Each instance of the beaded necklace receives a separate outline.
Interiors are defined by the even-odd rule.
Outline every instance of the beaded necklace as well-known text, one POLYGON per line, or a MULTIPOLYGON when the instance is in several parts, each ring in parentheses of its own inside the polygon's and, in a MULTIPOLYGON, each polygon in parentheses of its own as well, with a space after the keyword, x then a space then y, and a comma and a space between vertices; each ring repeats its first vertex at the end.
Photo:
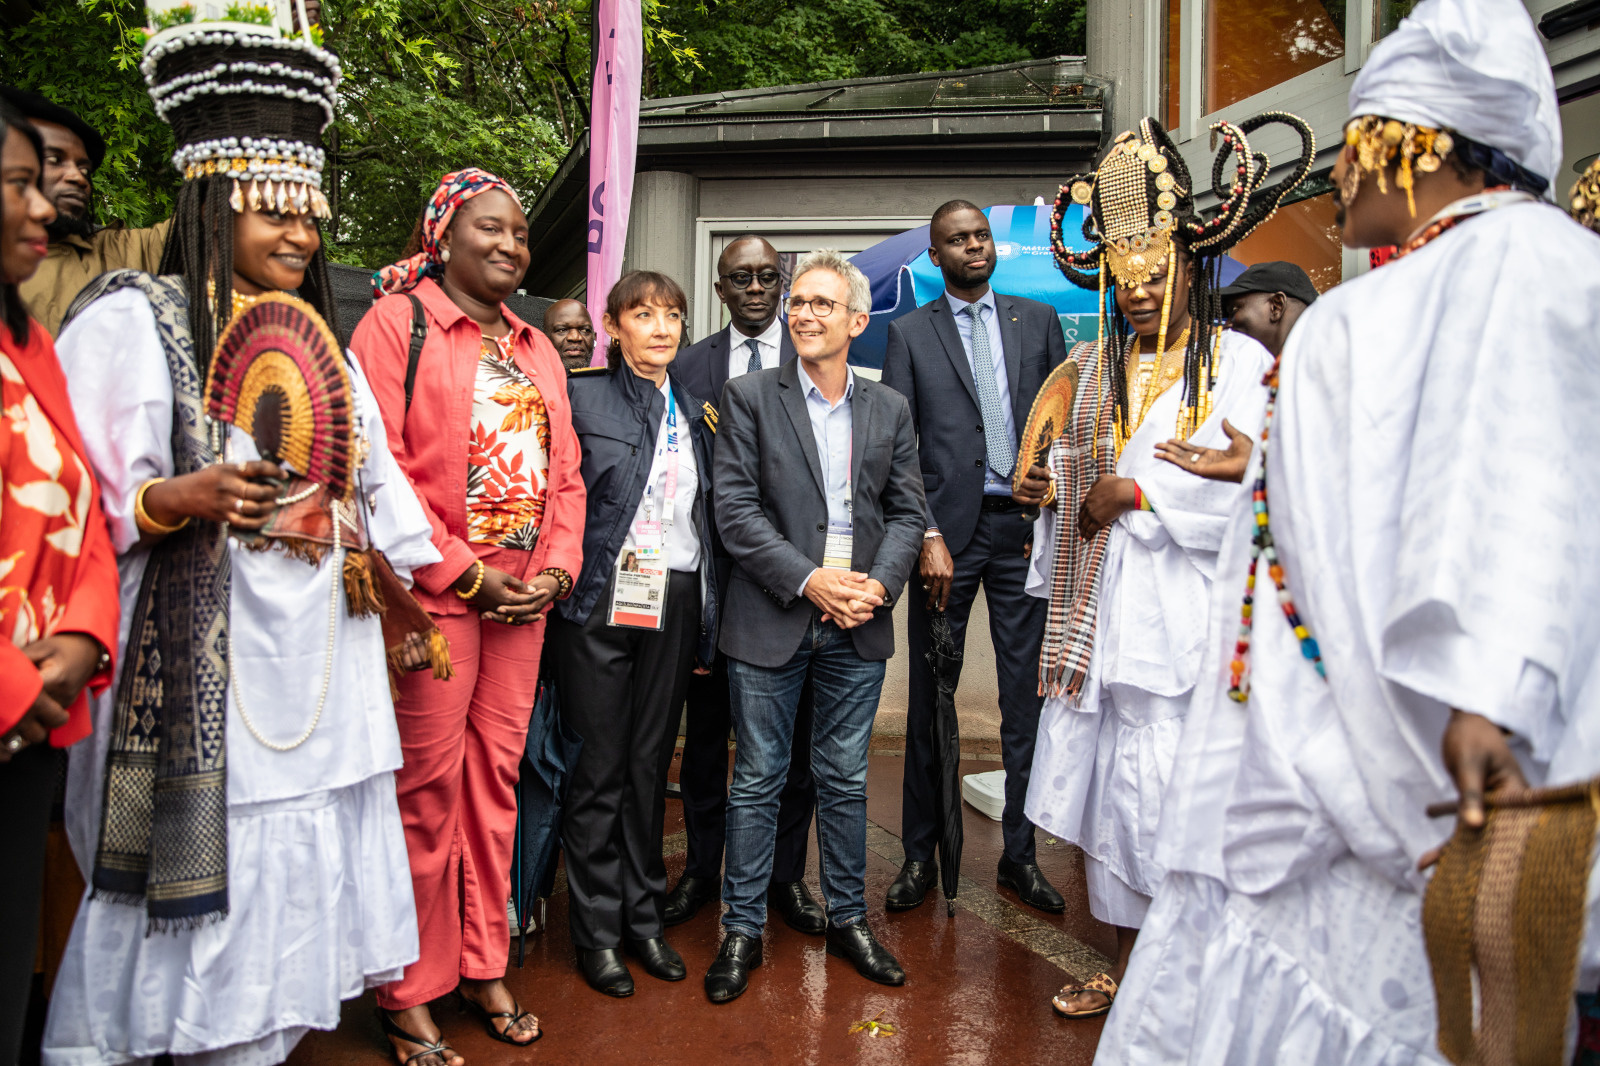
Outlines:
MULTIPOLYGON (((1287 583, 1271 531, 1267 500, 1267 467, 1270 429, 1275 411, 1281 360, 1281 354, 1274 362, 1263 381, 1269 390, 1260 440, 1261 465, 1252 489, 1252 512, 1255 526, 1237 641, 1230 665, 1229 697, 1239 703, 1247 702, 1249 696, 1248 657, 1252 641, 1254 595, 1259 562, 1265 557, 1280 606, 1299 643, 1302 656, 1311 661, 1319 676, 1326 680, 1326 671, 1318 643, 1300 617, 1287 583)), ((1398 249, 1396 258, 1412 253, 1474 214, 1519 201, 1516 196, 1497 196, 1490 189, 1488 195, 1459 202, 1450 206, 1398 249)))

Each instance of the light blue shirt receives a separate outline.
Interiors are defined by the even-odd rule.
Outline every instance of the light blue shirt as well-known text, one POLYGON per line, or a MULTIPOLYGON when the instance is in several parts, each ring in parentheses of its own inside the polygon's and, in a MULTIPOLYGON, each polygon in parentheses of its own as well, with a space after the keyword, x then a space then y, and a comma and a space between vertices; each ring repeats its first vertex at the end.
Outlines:
MULTIPOLYGON (((976 303, 985 307, 984 319, 989 337, 989 347, 998 396, 1001 402, 1005 432, 1014 445, 1017 440, 1017 430, 1009 389, 1009 384, 995 294, 991 287, 976 303)), ((970 371, 976 379, 972 341, 973 320, 966 310, 969 303, 953 296, 947 290, 945 297, 950 308, 966 355, 970 371)), ((986 495, 1011 496, 1011 478, 1001 476, 986 465, 984 491, 986 495)))
MULTIPOLYGON (((806 372, 803 360, 796 359, 798 376, 821 465, 829 524, 851 522, 851 501, 850 480, 853 440, 852 400, 855 381, 853 370, 847 366, 847 384, 842 398, 836 403, 830 403, 806 372)), ((811 576, 809 573, 798 590, 802 596, 811 576)))

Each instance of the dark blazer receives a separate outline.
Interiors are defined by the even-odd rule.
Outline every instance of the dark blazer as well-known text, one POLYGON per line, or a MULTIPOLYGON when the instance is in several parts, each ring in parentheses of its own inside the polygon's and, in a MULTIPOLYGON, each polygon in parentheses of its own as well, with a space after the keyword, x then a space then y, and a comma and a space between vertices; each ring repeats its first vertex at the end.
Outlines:
MULTIPOLYGON (((603 592, 643 493, 666 409, 658 388, 623 365, 614 373, 602 368, 576 370, 567 377, 573 424, 582 449, 582 476, 588 493, 583 542, 583 568, 569 597, 556 605, 563 619, 578 625, 585 624, 603 592)), ((708 423, 704 405, 669 375, 673 394, 689 417, 689 430, 698 470, 699 492, 696 518, 701 545, 702 627, 697 659, 710 665, 715 650, 719 611, 719 590, 715 572, 711 494, 714 430, 708 423)))
MULTIPOLYGON (((714 466, 715 501, 720 536, 735 564, 725 595, 725 619, 718 646, 729 656, 761 667, 779 667, 791 659, 818 609, 797 590, 823 557, 827 518, 821 463, 794 360, 778 368, 738 377, 725 386, 714 466)), ((852 399, 853 570, 869 574, 886 588, 889 597, 870 621, 850 631, 858 654, 866 660, 887 660, 895 651, 891 610, 918 559, 923 538, 925 506, 910 412, 903 396, 857 374, 852 399)))
MULTIPOLYGON (((882 382, 907 397, 919 437, 920 461, 928 509, 927 525, 938 527, 951 554, 959 553, 969 542, 979 517, 987 462, 984 429, 975 381, 947 299, 942 293, 932 301, 890 323, 882 382)), ((1056 310, 1046 303, 996 292, 995 296, 1016 430, 1022 432, 1032 404, 1045 378, 1067 355, 1056 310)))
MULTIPOLYGON (((691 393, 718 405, 724 388, 728 382, 729 340, 729 327, 724 326, 704 339, 681 350, 672 364, 672 371, 691 393)), ((780 334, 779 353, 780 365, 789 363, 797 356, 787 328, 783 328, 780 334)))

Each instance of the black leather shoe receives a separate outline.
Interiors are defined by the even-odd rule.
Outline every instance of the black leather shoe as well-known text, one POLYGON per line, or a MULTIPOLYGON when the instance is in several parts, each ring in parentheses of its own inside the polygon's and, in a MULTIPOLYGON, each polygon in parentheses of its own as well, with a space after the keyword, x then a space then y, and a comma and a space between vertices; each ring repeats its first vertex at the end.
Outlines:
POLYGON ((824 909, 813 899, 804 881, 774 882, 768 885, 768 907, 779 914, 785 923, 795 930, 808 935, 823 935, 827 925, 824 909))
POLYGON ((1014 863, 1002 858, 998 864, 997 883, 1016 892, 1023 903, 1047 913, 1058 914, 1064 912, 1064 899, 1048 881, 1035 863, 1024 864, 1014 863))
POLYGON ((619 950, 613 949, 578 950, 580 967, 587 982, 594 989, 607 995, 619 998, 631 996, 634 992, 634 981, 619 950))
POLYGON ((720 881, 713 879, 692 876, 685 874, 663 900, 662 919, 665 926, 677 925, 692 918, 705 903, 720 899, 720 881))
POLYGON ((743 994, 747 988, 749 971, 760 966, 763 960, 761 939, 729 931, 725 936, 717 957, 708 969, 704 980, 707 997, 714 1003, 728 1002, 743 994))
POLYGON ((895 986, 903 985, 906 978, 904 971, 890 952, 877 942, 864 918, 847 927, 828 927, 826 933, 826 953, 849 960, 861 975, 877 983, 895 986))
POLYGON ((937 863, 908 860, 903 865, 899 874, 888 890, 885 903, 886 909, 890 911, 903 911, 917 907, 923 902, 927 892, 938 882, 938 868, 937 863))
POLYGON ((686 968, 680 954, 660 936, 643 940, 629 940, 624 942, 626 952, 639 960, 647 973, 661 981, 680 981, 686 978, 686 968))

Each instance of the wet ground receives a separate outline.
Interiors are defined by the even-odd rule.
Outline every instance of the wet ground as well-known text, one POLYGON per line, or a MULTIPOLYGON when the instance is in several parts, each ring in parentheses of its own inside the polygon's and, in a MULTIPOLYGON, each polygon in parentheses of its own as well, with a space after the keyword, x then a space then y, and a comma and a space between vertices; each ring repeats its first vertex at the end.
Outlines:
MULTIPOLYGON (((529 934, 525 964, 509 969, 508 982, 524 1006, 540 1016, 547 1035, 530 1049, 516 1049, 489 1040, 478 1020, 443 1000, 433 1008, 444 1035, 470 1063, 580 1063, 590 1066, 867 1063, 1083 1066, 1091 1061, 1103 1019, 1067 1021, 1053 1015, 1048 999, 1067 979, 1090 977, 1114 948, 1114 932, 1089 916, 1079 852, 1039 834, 1039 864, 1067 900, 1065 915, 1045 915, 1024 906, 994 882, 1002 841, 999 824, 965 806, 965 855, 954 918, 936 891, 914 912, 886 915, 881 902, 903 859, 899 843, 901 759, 873 754, 869 774, 867 895, 871 927, 907 970, 907 984, 895 990, 867 982, 844 961, 826 956, 822 938, 799 935, 773 916, 764 935, 765 964, 753 972, 749 992, 729 1005, 714 1006, 705 999, 701 980, 720 943, 719 915, 712 906, 666 934, 685 959, 690 977, 681 983, 657 982, 634 966, 637 993, 627 1000, 613 1000, 589 989, 576 968, 566 926, 565 893, 559 889, 549 902, 547 932, 529 934), (853 1024, 875 1018, 893 1024, 897 1035, 876 1037, 850 1031, 853 1024)), ((394 1061, 379 1031, 371 995, 347 1004, 337 1032, 310 1034, 289 1061, 294 1066, 375 1066, 394 1061)), ((681 807, 669 800, 666 827, 669 876, 674 883, 684 863, 681 807)), ((964 762, 963 774, 995 769, 994 762, 964 762)), ((818 896, 814 837, 808 880, 818 896)))

